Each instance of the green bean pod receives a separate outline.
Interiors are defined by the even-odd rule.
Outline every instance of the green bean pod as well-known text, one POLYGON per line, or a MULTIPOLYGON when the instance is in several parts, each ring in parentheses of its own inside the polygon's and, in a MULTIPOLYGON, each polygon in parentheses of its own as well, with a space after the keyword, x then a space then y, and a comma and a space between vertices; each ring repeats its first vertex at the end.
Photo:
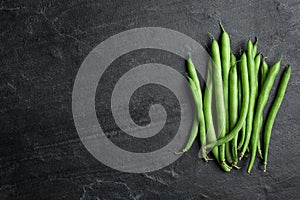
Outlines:
MULTIPOLYGON (((235 127, 236 123, 238 120, 238 77, 236 63, 236 59, 234 55, 232 53, 231 55, 231 67, 229 75, 229 92, 230 94, 229 99, 229 103, 230 123, 230 130, 231 130, 235 127)), ((237 167, 238 159, 237 145, 238 139, 238 133, 231 142, 232 153, 233 159, 233 166, 237 167)))
MULTIPOLYGON (((212 110, 212 96, 213 92, 212 73, 212 65, 211 60, 208 64, 208 69, 206 82, 206 86, 204 94, 204 101, 203 106, 205 121, 206 125, 207 137, 208 142, 215 142, 217 139, 213 121, 212 110)), ((225 163, 220 162, 219 157, 219 151, 218 147, 216 147, 212 149, 212 152, 214 156, 222 168, 225 172, 230 172, 231 170, 231 168, 225 163)))
POLYGON ((276 116, 281 105, 285 94, 288 83, 290 78, 291 70, 290 66, 288 66, 288 67, 284 72, 283 74, 277 90, 277 94, 273 103, 270 110, 269 114, 268 114, 264 132, 264 153, 263 157, 264 161, 264 170, 266 173, 267 162, 268 156, 268 152, 271 134, 273 125, 276 118, 276 116))
MULTIPOLYGON (((187 143, 181 152, 176 153, 176 154, 180 154, 189 151, 189 150, 191 147, 197 136, 198 132, 199 121, 198 118, 198 112, 195 112, 195 115, 192 126, 190 133, 189 139, 188 139, 187 143)), ((187 77, 188 79, 190 88, 196 105, 197 107, 198 102, 196 101, 199 101, 199 97, 197 93, 197 88, 194 82, 191 78, 187 77)))
MULTIPOLYGON (((217 118, 218 132, 218 136, 219 138, 223 138, 225 134, 226 122, 226 117, 224 101, 223 89, 222 76, 222 72, 220 55, 220 51, 219 46, 217 41, 213 38, 212 41, 212 49, 211 47, 213 66, 213 72, 214 88, 216 103, 217 118)), ((225 163, 225 146, 226 145, 222 144, 219 149, 219 159, 221 163, 225 163)))
MULTIPOLYGON (((221 29, 222 27, 221 42, 221 47, 220 45, 221 50, 221 54, 222 74, 223 85, 224 101, 225 107, 226 121, 225 132, 228 133, 229 131, 230 124, 229 123, 229 96, 228 94, 229 88, 228 84, 231 58, 231 54, 230 41, 229 35, 225 30, 221 23, 220 22, 221 29)), ((232 163, 232 158, 231 154, 230 143, 226 143, 225 146, 225 151, 226 159, 228 163, 232 163)))
POLYGON ((208 149, 209 148, 213 148, 213 147, 222 145, 227 142, 231 141, 238 133, 241 129, 244 123, 247 116, 248 111, 249 99, 249 87, 248 76, 247 61, 247 57, 245 53, 243 53, 241 57, 241 62, 240 66, 241 70, 242 88, 243 92, 243 97, 241 109, 241 113, 238 121, 235 126, 230 132, 229 134, 213 143, 206 145, 208 149))
POLYGON ((249 106, 247 118, 246 123, 246 135, 244 145, 241 152, 240 156, 240 160, 243 157, 246 151, 250 141, 252 129, 253 119, 254 112, 255 106, 256 95, 257 91, 256 82, 257 78, 255 75, 255 66, 253 57, 252 52, 253 54, 253 45, 251 41, 252 40, 248 40, 247 49, 247 61, 249 74, 250 96, 249 106))
POLYGON ((197 108, 199 124, 199 130, 201 149, 202 155, 205 161, 208 161, 208 159, 205 148, 206 142, 206 131, 204 115, 203 111, 202 96, 201 88, 199 79, 198 78, 196 70, 192 61, 191 56, 189 56, 187 64, 188 72, 191 79, 192 80, 189 79, 190 84, 191 84, 191 80, 194 82, 196 89, 196 93, 194 96, 195 100, 197 108))
MULTIPOLYGON (((263 59, 260 70, 261 74, 261 75, 260 87, 262 87, 263 84, 268 71, 268 66, 265 60, 266 59, 263 59)), ((261 145, 259 141, 261 140, 258 140, 258 152, 260 156, 261 159, 263 159, 263 157, 261 149, 261 145)), ((261 120, 263 123, 263 116, 261 116, 261 120)))
MULTIPOLYGON (((268 71, 268 66, 265 60, 265 58, 263 58, 260 68, 260 76, 261 74, 260 79, 261 77, 260 82, 260 88, 262 88, 264 81, 268 71)), ((263 116, 261 116, 262 121, 263 120, 263 116)))
MULTIPOLYGON (((203 108, 205 121, 207 134, 207 138, 208 142, 213 142, 217 140, 214 126, 212 112, 212 94, 213 90, 212 79, 212 65, 211 60, 208 64, 208 69, 207 73, 206 86, 204 94, 204 99, 203 108)), ((219 152, 218 148, 214 148, 213 147, 212 152, 215 158, 219 161, 219 152)))
POLYGON ((256 111, 253 124, 253 131, 251 139, 251 156, 247 171, 250 173, 254 164, 256 156, 257 150, 257 142, 262 125, 261 117, 263 113, 264 108, 268 100, 269 95, 275 80, 279 72, 280 68, 281 57, 280 60, 276 62, 273 66, 269 71, 267 75, 264 83, 259 96, 258 98, 256 111))
MULTIPOLYGON (((258 89, 258 76, 261 60, 261 54, 258 54, 255 58, 254 60, 255 66, 256 81, 254 82, 256 82, 256 86, 258 92, 258 89)), ((260 158, 262 158, 262 154, 260 141, 260 137, 259 136, 257 147, 259 148, 257 149, 259 154, 260 158)), ((263 116, 261 116, 261 123, 263 123, 263 116)), ((256 100, 257 98, 258 93, 257 91, 256 95, 256 100)))

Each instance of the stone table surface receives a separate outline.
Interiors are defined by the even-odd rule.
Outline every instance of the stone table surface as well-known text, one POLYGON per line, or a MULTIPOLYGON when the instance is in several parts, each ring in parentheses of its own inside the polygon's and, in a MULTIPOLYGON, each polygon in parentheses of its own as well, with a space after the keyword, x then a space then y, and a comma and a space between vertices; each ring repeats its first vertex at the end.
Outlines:
MULTIPOLYGON (((55 0, 48 1, 20 0, 20 1, 0 1, 0 29, 1 93, 0 116, 1 120, 0 159, 0 199, 157 199, 300 199, 300 154, 298 149, 300 145, 299 131, 300 127, 300 0, 228 1, 179 0, 144 1, 122 0, 79 1, 67 0, 63 1, 55 0), (250 176, 246 171, 248 159, 241 162, 242 169, 224 173, 215 162, 205 163, 197 157, 199 146, 198 141, 193 145, 190 151, 168 166, 153 172, 135 174, 118 171, 106 166, 93 157, 82 144, 75 127, 72 112, 72 92, 75 78, 81 64, 90 51, 107 38, 125 30, 142 27, 163 27, 181 32, 191 37, 204 46, 210 44, 209 32, 216 37, 220 34, 218 21, 221 20, 231 37, 232 49, 235 54, 239 54, 240 48, 245 49, 247 39, 259 38, 258 51, 263 53, 270 65, 283 55, 282 65, 292 65, 292 74, 286 95, 274 126, 270 148, 268 173, 263 172, 261 163, 257 160, 250 176)), ((135 148, 157 149, 170 139, 180 120, 178 116, 178 106, 171 93, 151 84, 148 88, 143 88, 132 97, 131 115, 133 119, 143 125, 149 124, 149 116, 143 107, 148 106, 155 101, 161 101, 168 105, 173 105, 168 116, 170 120, 169 126, 165 130, 166 134, 146 145, 139 145, 135 148)), ((111 97, 106 89, 113 88, 112 81, 122 76, 122 69, 150 62, 164 63, 173 66, 184 75, 184 61, 171 54, 152 49, 146 49, 127 54, 112 64, 113 70, 109 70, 107 78, 98 85, 96 99, 111 97)), ((116 126, 114 120, 107 111, 109 107, 99 100, 96 105, 98 119, 113 141, 120 131, 116 126)), ((114 141, 121 146, 130 148, 132 141, 126 137, 121 136, 114 141)), ((276 94, 272 89, 271 98, 276 94)))

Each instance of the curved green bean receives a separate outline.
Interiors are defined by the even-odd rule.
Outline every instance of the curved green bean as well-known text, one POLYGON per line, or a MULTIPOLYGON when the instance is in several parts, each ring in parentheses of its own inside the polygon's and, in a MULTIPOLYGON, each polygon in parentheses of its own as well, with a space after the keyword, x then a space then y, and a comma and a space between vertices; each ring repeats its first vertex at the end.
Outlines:
MULTIPOLYGON (((181 152, 176 152, 176 154, 180 154, 189 151, 189 150, 191 147, 197 136, 198 132, 199 121, 198 120, 198 112, 195 112, 195 116, 193 122, 192 127, 191 129, 189 138, 185 146, 181 152)), ((189 77, 187 77, 188 79, 190 88, 196 105, 197 107, 198 102, 196 101, 199 101, 199 97, 197 93, 197 88, 193 80, 189 77)))
POLYGON ((264 153, 263 157, 264 161, 264 170, 266 173, 267 162, 268 156, 268 152, 270 140, 272 129, 275 119, 284 97, 288 83, 290 78, 291 70, 290 66, 288 66, 288 67, 284 72, 283 74, 277 90, 277 94, 274 101, 272 105, 269 113, 267 119, 264 132, 264 153))
POLYGON ((251 141, 251 156, 247 171, 250 173, 252 169, 253 165, 255 161, 257 150, 257 142, 262 125, 261 117, 263 113, 264 108, 268 100, 270 92, 274 83, 275 79, 277 76, 280 69, 280 67, 281 57, 280 60, 276 62, 273 66, 269 71, 266 78, 259 96, 258 98, 256 111, 253 124, 253 131, 251 141))
MULTIPOLYGON (((193 95, 196 103, 198 116, 199 124, 199 130, 201 149, 202 155, 205 161, 208 161, 208 159, 205 148, 206 142, 206 131, 204 115, 203 111, 202 96, 201 88, 199 79, 198 78, 196 70, 192 61, 191 56, 189 56, 187 64, 188 71, 190 78, 191 76, 191 81, 189 78, 189 83, 194 82, 195 87, 196 90, 196 94, 193 95)), ((195 93, 195 91, 193 91, 194 93, 195 93)))
POLYGON ((243 99, 241 109, 241 113, 238 121, 235 126, 230 132, 229 134, 213 143, 206 145, 207 148, 210 148, 218 146, 230 141, 236 136, 241 129, 244 123, 247 116, 248 111, 249 97, 249 87, 248 76, 247 61, 247 57, 245 53, 243 53, 241 57, 241 65, 240 63, 241 73, 242 84, 243 94, 243 99))

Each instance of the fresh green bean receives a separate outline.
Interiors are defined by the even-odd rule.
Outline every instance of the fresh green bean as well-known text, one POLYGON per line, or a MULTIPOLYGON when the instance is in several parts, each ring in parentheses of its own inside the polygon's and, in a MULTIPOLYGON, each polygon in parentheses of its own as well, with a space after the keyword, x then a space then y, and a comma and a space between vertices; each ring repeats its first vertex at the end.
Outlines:
POLYGON ((206 142, 206 131, 204 115, 203 111, 202 96, 201 88, 199 79, 198 78, 196 70, 192 61, 191 56, 189 56, 187 64, 188 71, 189 75, 191 78, 189 81, 191 85, 191 80, 195 83, 196 89, 196 95, 194 95, 194 98, 198 98, 199 99, 195 99, 198 113, 199 127, 200 140, 202 155, 205 161, 208 161, 208 159, 205 148, 206 142))
POLYGON ((255 75, 255 66, 253 57, 252 52, 253 54, 253 45, 250 39, 248 40, 247 49, 247 62, 249 74, 250 92, 250 97, 248 113, 246 123, 246 135, 243 148, 242 149, 240 156, 240 160, 243 157, 248 146, 250 141, 252 129, 252 125, 254 112, 257 89, 255 81, 257 79, 255 75))
POLYGON ((277 76, 280 69, 280 67, 281 57, 280 60, 276 62, 270 70, 267 75, 264 83, 259 96, 258 98, 256 111, 253 124, 253 131, 251 139, 251 156, 247 171, 250 173, 252 169, 256 157, 257 149, 257 142, 262 125, 261 117, 263 113, 264 108, 268 100, 270 92, 274 83, 275 79, 277 76))
MULTIPOLYGON (((231 67, 229 75, 229 92, 230 94, 229 99, 229 103, 230 123, 230 130, 232 130, 235 126, 238 119, 238 77, 236 63, 236 59, 234 55, 234 54, 231 53, 231 67)), ((232 166, 233 166, 237 167, 238 159, 237 145, 238 139, 238 133, 231 142, 232 152, 233 158, 233 162, 232 166)))
MULTIPOLYGON (((261 88, 263 84, 268 71, 268 66, 264 58, 261 65, 261 79, 260 86, 261 88)), ((262 151, 261 150, 261 146, 260 142, 258 142, 258 152, 259 154, 261 159, 263 159, 262 151)), ((263 121, 263 116, 261 116, 261 121, 263 121)), ((261 140, 257 140, 259 141, 261 140)))
POLYGON ((241 113, 238 121, 235 126, 230 132, 229 134, 228 134, 224 137, 213 143, 206 145, 207 148, 211 148, 222 145, 227 142, 231 141, 238 133, 241 129, 244 123, 247 116, 248 111, 249 97, 249 87, 248 76, 247 61, 247 57, 245 53, 243 53, 241 57, 241 65, 240 63, 241 72, 242 78, 241 76, 242 81, 243 99, 241 109, 241 113))
MULTIPOLYGON (((221 56, 222 72, 223 88, 224 98, 225 110, 226 118, 225 116, 226 121, 225 132, 228 133, 229 131, 230 124, 229 123, 229 98, 228 93, 229 89, 228 82, 229 77, 231 53, 230 42, 229 34, 226 31, 220 21, 221 30, 222 28, 221 41, 221 56)), ((228 163, 232 163, 232 159, 230 147, 230 143, 226 143, 225 146, 225 151, 226 159, 228 163)))
MULTIPOLYGON (((212 114, 212 96, 213 92, 212 73, 212 66, 211 59, 208 63, 208 69, 206 82, 206 86, 204 94, 204 104, 203 108, 204 112, 206 127, 207 134, 207 138, 208 142, 214 142, 217 140, 215 131, 214 126, 212 114)), ((230 172, 231 170, 231 168, 225 163, 220 162, 219 157, 219 151, 218 147, 216 147, 212 149, 212 152, 214 156, 222 168, 225 172, 230 172)))
MULTIPOLYGON (((198 132, 199 121, 198 116, 198 112, 199 111, 195 112, 195 116, 193 120, 192 128, 191 129, 189 138, 185 146, 181 152, 176 152, 176 154, 180 154, 189 151, 189 150, 191 147, 197 136, 198 132)), ((189 77, 187 77, 188 79, 190 88, 196 105, 197 107, 198 102, 196 101, 199 101, 199 97, 197 93, 197 88, 193 80, 189 77)))
MULTIPOLYGON (((212 90, 213 92, 212 83, 212 64, 210 60, 208 63, 207 77, 206 82, 206 86, 204 94, 204 101, 203 106, 204 116, 206 125, 207 137, 208 142, 213 142, 217 140, 214 126, 212 114, 212 90)), ((213 147, 212 152, 215 158, 219 161, 219 153, 218 148, 214 148, 213 147)))
MULTIPOLYGON (((256 79, 255 82, 257 90, 258 91, 258 74, 261 61, 261 54, 259 54, 255 57, 254 61, 255 65, 255 73, 256 77, 255 75, 256 79)), ((261 158, 262 158, 262 154, 260 142, 260 138, 259 136, 257 147, 258 147, 257 151, 258 149, 258 153, 260 157, 261 158)), ((263 116, 261 116, 261 124, 263 121, 263 116)), ((256 94, 256 100, 257 98, 258 92, 256 94)))
POLYGON ((264 170, 266 173, 267 162, 268 156, 268 152, 270 140, 272 129, 275 119, 284 97, 288 83, 290 78, 291 70, 290 66, 287 66, 289 67, 285 70, 283 74, 277 90, 277 94, 274 101, 272 105, 269 113, 267 119, 264 132, 264 157, 263 155, 264 163, 264 170))
MULTIPOLYGON (((222 77, 221 61, 220 56, 220 51, 219 46, 217 41, 213 38, 212 41, 212 45, 211 50, 212 54, 213 66, 213 72, 214 88, 216 103, 217 118, 218 132, 218 136, 219 138, 223 138, 225 134, 226 122, 226 118, 224 100, 223 90, 222 77)), ((225 163, 225 146, 226 145, 222 144, 219 149, 219 159, 222 164, 225 163)))

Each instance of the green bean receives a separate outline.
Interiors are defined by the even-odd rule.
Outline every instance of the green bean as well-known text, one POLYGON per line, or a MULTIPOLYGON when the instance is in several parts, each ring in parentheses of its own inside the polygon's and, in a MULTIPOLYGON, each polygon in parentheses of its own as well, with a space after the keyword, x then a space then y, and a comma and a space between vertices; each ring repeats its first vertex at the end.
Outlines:
POLYGON ((189 56, 187 64, 188 72, 191 79, 192 80, 189 79, 190 84, 191 84, 191 80, 194 82, 196 89, 196 93, 194 96, 194 98, 199 98, 195 100, 197 108, 199 124, 200 127, 199 128, 200 140, 202 155, 205 161, 208 161, 208 159, 205 148, 204 148, 206 144, 206 132, 204 115, 203 111, 202 98, 202 94, 201 89, 200 82, 198 78, 196 70, 192 61, 191 56, 189 56))
MULTIPOLYGON (((221 56, 222 72, 223 88, 224 98, 225 110, 226 118, 225 116, 226 123, 225 128, 225 132, 228 133, 230 125, 229 122, 229 101, 228 92, 229 88, 228 83, 230 67, 230 59, 231 55, 230 44, 230 39, 228 34, 225 30, 223 26, 220 21, 221 30, 222 28, 221 41, 221 56)), ((232 163, 232 160, 230 147, 230 143, 226 143, 225 146, 225 150, 226 160, 230 163, 232 163)))
POLYGON ((257 149, 257 142, 262 125, 261 117, 263 113, 264 108, 268 100, 269 95, 275 80, 277 76, 280 69, 280 63, 282 58, 280 58, 280 60, 275 63, 268 73, 258 98, 256 111, 253 124, 253 131, 251 141, 251 156, 247 171, 250 173, 252 169, 256 157, 257 149))
POLYGON ((247 46, 247 61, 249 74, 250 90, 250 95, 249 108, 246 123, 246 135, 244 145, 241 152, 240 156, 240 160, 244 155, 246 150, 249 144, 251 136, 252 126, 254 112, 255 104, 257 89, 255 81, 257 79, 255 75, 255 66, 253 57, 252 52, 253 54, 253 46, 251 41, 249 38, 247 46))
POLYGON ((291 70, 290 66, 288 66, 288 67, 284 72, 283 74, 277 90, 277 94, 274 101, 272 105, 269 113, 267 119, 264 132, 264 157, 263 155, 264 161, 264 170, 266 173, 267 162, 268 156, 268 152, 270 140, 272 129, 275 119, 284 97, 288 83, 290 78, 291 70))
MULTIPOLYGON (((255 64, 255 74, 256 80, 255 82, 257 90, 258 90, 258 74, 261 61, 261 54, 258 54, 255 58, 254 62, 255 64)), ((259 154, 260 158, 262 158, 262 154, 260 142, 260 138, 259 136, 257 147, 259 148, 257 149, 259 154)), ((263 116, 261 116, 261 124, 263 121, 263 116)), ((257 100, 258 91, 256 94, 256 98, 257 100)))
POLYGON ((241 57, 241 65, 240 63, 241 72, 242 78, 241 76, 242 81, 243 97, 243 99, 241 109, 241 113, 238 121, 235 126, 230 132, 229 134, 213 143, 206 145, 207 148, 210 148, 222 145, 227 142, 231 141, 238 133, 241 129, 244 123, 247 116, 248 111, 249 97, 249 87, 248 76, 247 61, 247 57, 245 53, 243 53, 241 57))
MULTIPOLYGON (((223 89, 222 78, 221 63, 219 46, 217 41, 213 38, 212 41, 212 48, 211 48, 213 64, 213 72, 214 88, 216 103, 217 118, 218 132, 218 136, 219 138, 223 138, 225 134, 226 122, 226 118, 224 100, 223 89)), ((226 145, 222 144, 219 149, 219 159, 222 164, 225 163, 225 146, 226 145)))
MULTIPOLYGON (((238 77, 236 63, 236 59, 234 55, 232 53, 231 55, 231 67, 229 75, 229 90, 230 94, 229 99, 229 103, 230 123, 230 130, 232 130, 236 124, 236 123, 238 119, 238 77)), ((237 167, 238 158, 237 145, 238 137, 238 133, 231 142, 232 151, 233 159, 233 166, 237 167)))
MULTIPOLYGON (((260 86, 262 87, 263 84, 268 71, 268 66, 264 58, 261 65, 261 79, 260 86)), ((263 159, 263 155, 262 154, 260 142, 258 142, 258 152, 260 156, 261 159, 263 159)), ((261 121, 263 121, 263 116, 261 116, 261 121)), ((260 141, 259 139, 258 141, 260 141)))
MULTIPOLYGON (((263 59, 260 69, 261 74, 260 79, 260 86, 261 88, 267 75, 269 69, 268 66, 267 61, 266 63, 265 59, 263 59)), ((263 156, 261 151, 261 147, 260 143, 256 144, 258 145, 258 149, 257 149, 261 159, 263 159, 263 156)), ((263 116, 261 116, 261 120, 263 121, 263 116)))
MULTIPOLYGON (((204 94, 204 104, 203 108, 205 121, 206 126, 207 136, 208 142, 213 142, 217 140, 213 122, 212 111, 212 90, 213 92, 212 83, 212 64, 210 60, 208 63, 207 79, 206 82, 206 86, 204 94)), ((215 158, 219 161, 219 153, 218 148, 214 148, 213 147, 212 152, 215 158)))
MULTIPOLYGON (((207 75, 206 86, 204 94, 204 104, 203 108, 204 112, 206 126, 207 136, 208 142, 213 142, 217 140, 215 131, 214 126, 212 114, 212 94, 213 90, 212 79, 212 65, 211 60, 208 64, 208 70, 207 75)), ((225 163, 220 162, 219 157, 219 151, 218 147, 216 147, 212 149, 212 152, 214 156, 225 172, 230 172, 231 170, 231 168, 225 163)))
MULTIPOLYGON (((189 151, 189 150, 191 147, 197 136, 198 132, 198 124, 199 126, 198 115, 196 111, 195 114, 193 121, 192 127, 191 129, 189 138, 185 146, 182 151, 178 152, 175 152, 175 154, 180 154, 189 151)), ((195 104, 198 104, 195 102, 199 100, 196 99, 199 99, 197 94, 197 90, 196 86, 194 82, 191 78, 188 77, 189 83, 190 88, 194 98, 195 104)))

